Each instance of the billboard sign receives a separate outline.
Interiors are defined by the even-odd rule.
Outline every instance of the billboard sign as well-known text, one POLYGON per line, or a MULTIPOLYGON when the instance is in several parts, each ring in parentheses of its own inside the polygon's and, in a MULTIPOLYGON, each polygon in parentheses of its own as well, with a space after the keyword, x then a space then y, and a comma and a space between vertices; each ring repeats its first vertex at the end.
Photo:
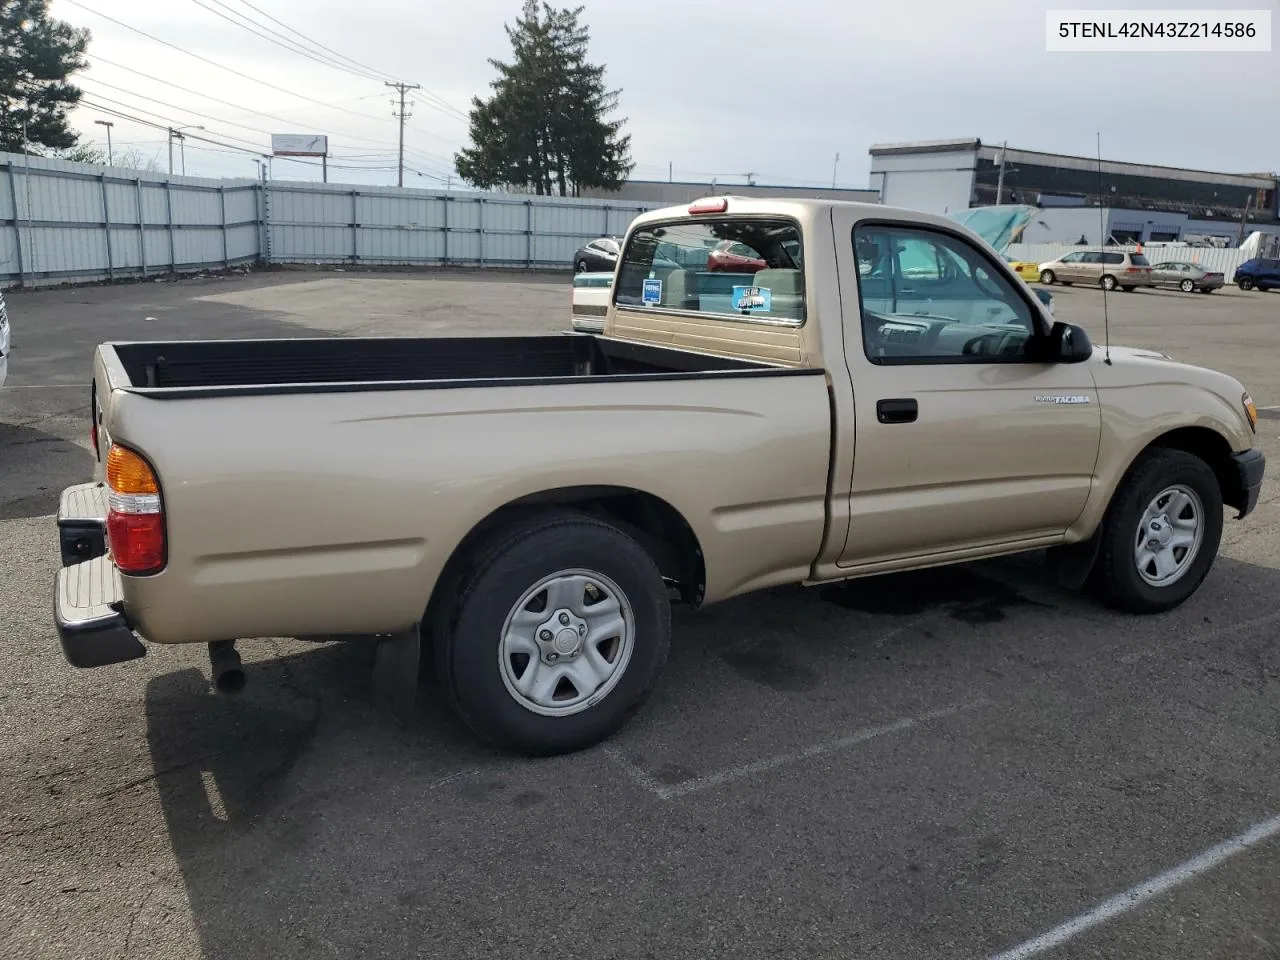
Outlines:
POLYGON ((273 134, 271 138, 272 153, 276 156, 286 156, 323 157, 327 156, 327 136, 314 134, 273 134))

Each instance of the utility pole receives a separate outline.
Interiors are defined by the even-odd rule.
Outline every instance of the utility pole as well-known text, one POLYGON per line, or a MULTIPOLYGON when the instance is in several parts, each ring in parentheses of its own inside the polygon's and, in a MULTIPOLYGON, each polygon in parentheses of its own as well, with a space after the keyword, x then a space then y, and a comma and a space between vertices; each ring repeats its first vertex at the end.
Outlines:
MULTIPOLYGON (((406 103, 406 95, 409 90, 419 89, 421 84, 410 84, 402 82, 385 82, 385 85, 394 89, 398 92, 398 110, 393 111, 393 115, 399 122, 398 180, 397 185, 403 188, 404 160, 404 132, 405 122, 409 115, 406 103)), ((407 105, 412 107, 412 101, 407 105)), ((391 105, 396 106, 395 100, 391 105)))
POLYGON ((840 154, 836 151, 834 158, 833 166, 832 189, 835 190, 837 183, 837 176, 838 166, 840 158, 840 154))
POLYGON ((673 162, 669 160, 668 171, 668 181, 669 183, 673 182, 673 162))
POLYGON ((1247 228, 1247 224, 1250 207, 1253 198, 1253 194, 1247 195, 1245 207, 1243 212, 1236 245, 1238 247, 1243 245, 1247 228))
POLYGON ((997 206, 1002 203, 1003 186, 1005 174, 1007 143, 1006 140, 1002 145, 999 164, 999 168, 996 201, 997 206))
POLYGON ((111 133, 111 129, 113 125, 113 121, 95 120, 95 124, 104 126, 106 129, 106 134, 108 150, 108 166, 113 166, 113 159, 111 133))

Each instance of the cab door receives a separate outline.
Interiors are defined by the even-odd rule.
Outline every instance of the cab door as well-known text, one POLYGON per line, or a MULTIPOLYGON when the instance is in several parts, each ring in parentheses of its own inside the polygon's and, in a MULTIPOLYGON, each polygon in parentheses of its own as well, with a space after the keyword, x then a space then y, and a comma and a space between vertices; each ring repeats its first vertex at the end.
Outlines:
POLYGON ((1102 423, 1089 363, 1050 363, 1034 358, 1030 344, 1047 332, 1030 293, 991 252, 954 230, 907 221, 858 218, 856 212, 838 209, 835 215, 847 365, 852 376, 857 437, 849 504, 851 520, 840 566, 858 566, 1006 550, 1012 545, 1038 545, 1058 539, 1080 515, 1090 494, 1102 423))

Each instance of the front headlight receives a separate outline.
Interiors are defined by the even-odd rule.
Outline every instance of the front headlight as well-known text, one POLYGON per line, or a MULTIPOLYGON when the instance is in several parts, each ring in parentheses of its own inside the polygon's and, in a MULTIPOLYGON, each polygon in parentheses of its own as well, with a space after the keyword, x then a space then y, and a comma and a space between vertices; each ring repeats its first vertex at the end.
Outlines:
POLYGON ((1256 433, 1258 416, 1256 405, 1249 395, 1245 393, 1242 398, 1242 403, 1251 426, 1252 431, 1256 433))

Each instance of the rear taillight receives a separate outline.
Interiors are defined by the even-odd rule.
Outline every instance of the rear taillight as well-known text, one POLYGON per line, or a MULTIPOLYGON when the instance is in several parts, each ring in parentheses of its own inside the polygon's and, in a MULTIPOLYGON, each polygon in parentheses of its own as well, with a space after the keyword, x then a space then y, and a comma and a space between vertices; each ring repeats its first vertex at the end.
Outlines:
POLYGON ((167 559, 164 518, 158 480, 152 467, 140 454, 117 444, 112 444, 107 455, 105 472, 108 491, 107 542, 113 562, 121 572, 133 575, 144 575, 157 572, 164 567, 167 559))

